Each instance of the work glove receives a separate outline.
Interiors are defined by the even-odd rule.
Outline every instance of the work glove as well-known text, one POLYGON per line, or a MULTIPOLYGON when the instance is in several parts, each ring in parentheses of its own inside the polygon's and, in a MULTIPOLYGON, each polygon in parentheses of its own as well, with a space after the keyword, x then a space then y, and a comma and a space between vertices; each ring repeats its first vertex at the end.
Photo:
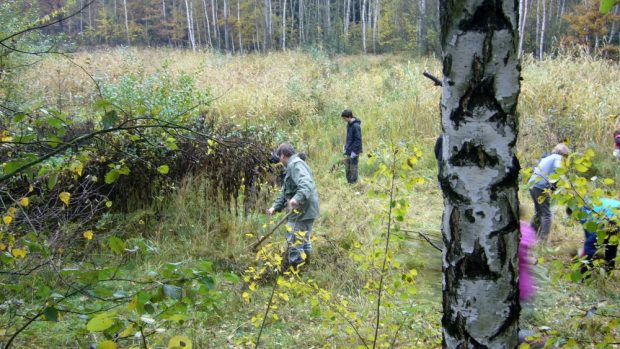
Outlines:
POLYGON ((354 152, 351 152, 350 158, 351 156, 351 158, 355 158, 359 155, 354 152))

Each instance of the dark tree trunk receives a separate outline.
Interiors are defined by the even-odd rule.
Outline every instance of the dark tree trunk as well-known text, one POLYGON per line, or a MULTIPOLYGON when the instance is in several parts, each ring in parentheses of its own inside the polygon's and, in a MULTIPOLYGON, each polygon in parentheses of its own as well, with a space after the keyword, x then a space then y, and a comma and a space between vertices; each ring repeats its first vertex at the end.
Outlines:
POLYGON ((441 121, 444 134, 440 180, 445 204, 442 226, 444 244, 443 259, 443 348, 516 348, 520 307, 519 302, 517 253, 519 240, 519 231, 517 185, 519 166, 515 153, 518 125, 516 111, 520 85, 520 66, 517 47, 518 0, 449 0, 441 2, 441 42, 443 53, 443 90, 441 102, 441 121))

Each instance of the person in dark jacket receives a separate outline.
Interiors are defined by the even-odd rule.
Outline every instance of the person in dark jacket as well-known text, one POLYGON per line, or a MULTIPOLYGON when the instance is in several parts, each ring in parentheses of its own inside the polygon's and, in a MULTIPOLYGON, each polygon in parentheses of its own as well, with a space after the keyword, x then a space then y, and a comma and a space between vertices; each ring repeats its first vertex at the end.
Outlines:
POLYGON ((359 156, 362 152, 362 141, 361 120, 355 118, 351 110, 345 109, 341 114, 341 116, 347 123, 346 141, 344 147, 345 165, 347 182, 350 184, 356 183, 358 179, 358 166, 359 156))

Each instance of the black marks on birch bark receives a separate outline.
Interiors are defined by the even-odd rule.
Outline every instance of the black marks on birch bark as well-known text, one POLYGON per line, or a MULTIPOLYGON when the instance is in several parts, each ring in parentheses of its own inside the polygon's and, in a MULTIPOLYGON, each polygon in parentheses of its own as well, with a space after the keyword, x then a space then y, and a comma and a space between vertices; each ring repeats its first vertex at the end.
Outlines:
POLYGON ((471 16, 463 20, 459 24, 459 29, 466 32, 469 31, 475 31, 482 32, 498 30, 512 30, 512 26, 511 22, 504 12, 502 6, 502 1, 490 0, 485 0, 482 5, 478 6, 476 12, 471 16))
POLYGON ((449 163, 455 166, 476 166, 482 169, 489 167, 495 167, 499 162, 496 155, 492 155, 488 153, 483 145, 473 141, 469 141, 464 143, 460 149, 456 149, 457 153, 449 158, 449 163))

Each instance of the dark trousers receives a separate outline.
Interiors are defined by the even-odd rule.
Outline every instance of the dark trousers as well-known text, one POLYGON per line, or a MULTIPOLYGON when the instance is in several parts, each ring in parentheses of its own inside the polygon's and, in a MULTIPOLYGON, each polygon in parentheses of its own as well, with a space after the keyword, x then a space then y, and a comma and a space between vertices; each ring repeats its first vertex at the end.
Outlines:
POLYGON ((358 166, 359 156, 352 158, 348 156, 345 160, 345 167, 347 182, 350 184, 357 182, 358 178, 358 166))
MULTIPOLYGON (((613 245, 609 244, 609 235, 604 241, 603 246, 604 244, 604 252, 605 268, 608 272, 612 272, 615 268, 615 260, 617 255, 618 245, 613 245)), ((595 252, 586 253, 586 259, 584 264, 581 268, 581 273, 584 273, 592 267, 595 252)), ((591 248, 588 250, 592 250, 591 248)))
POLYGON ((539 239, 546 241, 548 238, 550 231, 552 218, 551 214, 550 205, 550 196, 548 193, 544 193, 544 189, 533 187, 529 190, 534 203, 535 214, 531 222, 531 226, 536 230, 539 239), (541 202, 539 202, 539 198, 544 195, 544 200, 541 202))

